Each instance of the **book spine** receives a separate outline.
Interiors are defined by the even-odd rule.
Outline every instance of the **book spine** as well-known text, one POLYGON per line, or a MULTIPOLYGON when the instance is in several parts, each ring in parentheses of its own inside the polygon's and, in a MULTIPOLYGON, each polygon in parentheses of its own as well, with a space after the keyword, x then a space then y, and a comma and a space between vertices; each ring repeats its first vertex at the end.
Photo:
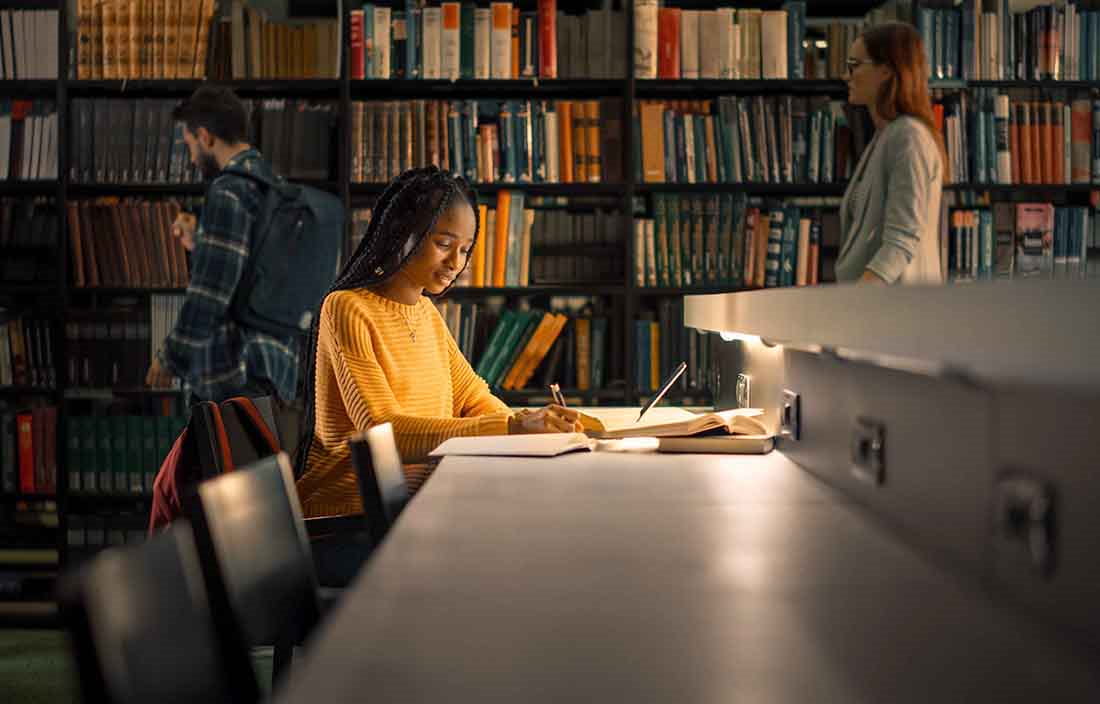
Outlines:
POLYGON ((556 0, 538 0, 537 9, 538 45, 538 77, 549 79, 558 78, 557 36, 556 9, 556 0))

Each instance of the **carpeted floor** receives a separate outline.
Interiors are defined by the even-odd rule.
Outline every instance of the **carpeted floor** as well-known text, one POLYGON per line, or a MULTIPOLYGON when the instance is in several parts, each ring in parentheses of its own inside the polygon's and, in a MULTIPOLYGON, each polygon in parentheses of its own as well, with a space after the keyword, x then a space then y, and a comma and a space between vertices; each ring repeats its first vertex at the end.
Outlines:
MULTIPOLYGON (((0 629, 0 704, 68 704, 80 701, 75 674, 75 668, 71 662, 66 633, 55 630, 0 629)), ((265 691, 270 682, 271 664, 271 649, 256 649, 253 658, 259 680, 265 691)))

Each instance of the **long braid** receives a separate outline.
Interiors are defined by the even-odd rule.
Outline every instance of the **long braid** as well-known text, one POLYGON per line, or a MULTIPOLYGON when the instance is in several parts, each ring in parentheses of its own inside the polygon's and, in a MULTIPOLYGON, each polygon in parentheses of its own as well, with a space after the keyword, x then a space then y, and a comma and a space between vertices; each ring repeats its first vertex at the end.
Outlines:
MULTIPOLYGON (((460 197, 475 210, 475 231, 471 251, 478 239, 477 194, 463 178, 454 176, 433 166, 406 171, 389 183, 375 203, 365 235, 322 300, 334 292, 362 288, 382 283, 397 273, 417 250, 440 216, 460 197)), ((304 474, 315 432, 315 389, 316 351, 321 317, 319 308, 312 320, 308 345, 303 356, 302 381, 305 415, 295 460, 295 477, 304 474)), ((445 295, 453 282, 439 295, 445 295)), ((468 264, 468 256, 463 270, 468 264)))

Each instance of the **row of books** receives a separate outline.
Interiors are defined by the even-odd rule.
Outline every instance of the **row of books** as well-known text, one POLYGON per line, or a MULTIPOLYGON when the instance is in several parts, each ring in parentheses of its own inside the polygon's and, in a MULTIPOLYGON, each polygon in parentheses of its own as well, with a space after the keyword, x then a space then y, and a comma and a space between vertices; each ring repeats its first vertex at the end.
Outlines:
POLYGON ((183 3, 172 0, 76 0, 75 64, 77 80, 154 78, 183 79, 204 77, 209 44, 211 20, 217 6, 217 0, 191 0, 183 3))
POLYGON ((959 182, 1038 184, 1100 183, 1100 97, 1081 96, 1067 100, 1032 100, 990 90, 978 90, 971 94, 955 94, 936 100, 935 114, 942 117, 945 142, 950 160, 953 179, 959 182))
POLYGON ((667 378, 680 362, 687 362, 687 369, 670 390, 674 403, 676 393, 706 396, 715 387, 710 344, 712 337, 705 332, 684 325, 683 298, 665 298, 658 301, 655 311, 643 311, 635 322, 634 338, 635 376, 638 390, 656 391, 661 381, 667 378))
POLYGON ((582 101, 490 101, 486 100, 446 101, 420 100, 409 101, 359 102, 352 103, 352 180, 356 182, 386 182, 407 169, 433 163, 474 183, 508 182, 591 183, 622 181, 621 128, 621 102, 617 99, 582 101))
POLYGON ((536 11, 522 11, 515 2, 491 2, 487 8, 468 1, 445 1, 433 6, 409 2, 404 10, 371 3, 350 11, 348 43, 351 79, 490 79, 623 78, 626 74, 625 22, 622 11, 613 11, 608 5, 582 14, 558 13, 556 0, 538 0, 536 11))
POLYGON ((1100 9, 1085 9, 1086 3, 1071 1, 1032 7, 1022 12, 1013 12, 1009 0, 963 0, 960 6, 953 3, 922 3, 916 10, 915 23, 925 39, 926 52, 932 79, 1003 80, 1094 80, 1100 78, 1100 56, 1096 50, 1100 35, 1100 9))
MULTIPOLYGON (((634 225, 634 281, 638 287, 745 286, 765 287, 814 285, 820 281, 820 254, 822 241, 823 215, 818 209, 771 202, 750 201, 744 194, 693 196, 674 194, 655 194, 653 198, 653 217, 636 219, 634 225)), ((827 227, 839 227, 831 221, 827 227)))
POLYGON ((0 410, 0 485, 5 493, 38 493, 49 494, 57 491, 57 459, 56 455, 57 407, 50 405, 42 405, 13 411, 9 409, 0 410))
POLYGON ((155 353, 163 344, 165 338, 174 326, 184 297, 178 294, 162 295, 152 295, 148 308, 134 300, 103 310, 70 312, 64 324, 66 347, 66 370, 69 386, 87 388, 137 388, 143 386, 145 374, 155 353))
POLYGON ((274 21, 264 9, 252 7, 242 0, 231 0, 228 18, 215 25, 212 51, 220 58, 228 54, 230 74, 224 78, 241 79, 305 79, 338 78, 340 74, 339 63, 340 26, 337 18, 302 21, 274 21))
POLYGON ((120 513, 116 512, 91 514, 83 513, 67 515, 66 540, 67 564, 78 564, 82 561, 90 558, 102 550, 130 545, 138 545, 144 543, 147 537, 148 511, 128 511, 120 513))
POLYGON ((198 171, 190 162, 190 155, 183 136, 183 125, 172 120, 171 113, 177 101, 168 99, 146 99, 138 101, 126 99, 105 98, 101 99, 74 99, 70 105, 70 177, 74 182, 87 183, 196 183, 201 179, 198 171))
POLYGON ((56 282, 58 264, 56 255, 60 223, 52 199, 45 197, 27 198, 0 198, 0 281, 17 283, 56 282))
POLYGON ((637 179, 646 182, 699 183, 716 182, 827 183, 845 180, 871 133, 865 114, 840 101, 800 96, 723 96, 715 101, 642 101, 637 105, 634 156, 637 179))
POLYGON ((68 489, 70 493, 150 496, 152 492, 155 474, 187 421, 187 417, 170 416, 107 415, 103 416, 69 416, 66 449, 66 464, 68 475, 68 489))
POLYGON ((53 350, 52 326, 49 320, 35 316, 7 314, 0 308, 0 387, 16 386, 48 389, 56 386, 56 380, 53 350))
POLYGON ((622 276, 622 261, 617 256, 599 256, 599 247, 620 249, 622 241, 617 213, 598 208, 584 212, 571 212, 562 208, 525 208, 526 195, 521 191, 505 191, 498 192, 495 207, 479 204, 479 240, 470 254, 469 265, 456 285, 465 287, 506 286, 512 287, 542 284, 613 280, 622 276))
POLYGON ((635 0, 635 77, 643 79, 665 78, 764 79, 804 78, 802 39, 805 32, 806 3, 799 0, 784 3, 780 10, 718 8, 714 10, 693 10, 659 6, 658 0, 635 0))
POLYGON ((7 80, 48 79, 58 79, 58 10, 0 9, 0 77, 7 80))
POLYGON ((1089 250, 1100 246, 1100 212, 1081 206, 1056 206, 1050 203, 998 203, 988 207, 957 207, 950 210, 948 228, 944 244, 946 255, 944 259, 948 280, 957 282, 1001 278, 1043 278, 1066 279, 1100 277, 1100 262, 1089 259, 1089 250))
POLYGON ((58 172, 58 138, 57 111, 53 101, 39 100, 5 100, 0 100, 0 180, 41 180, 56 179, 58 172))
POLYGON ((72 280, 77 287, 185 287, 190 279, 185 251, 171 233, 171 225, 181 210, 181 204, 174 200, 146 200, 112 197, 67 202, 72 274, 72 280))
POLYGON ((276 98, 253 102, 248 105, 252 117, 253 129, 257 136, 255 143, 277 172, 286 178, 322 180, 335 179, 337 138, 336 119, 337 107, 332 103, 276 98))

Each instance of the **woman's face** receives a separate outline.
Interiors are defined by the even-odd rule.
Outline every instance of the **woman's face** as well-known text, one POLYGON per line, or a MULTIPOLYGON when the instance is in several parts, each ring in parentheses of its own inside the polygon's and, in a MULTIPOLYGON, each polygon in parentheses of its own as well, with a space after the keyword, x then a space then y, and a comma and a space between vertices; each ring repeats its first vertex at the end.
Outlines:
POLYGON ((460 201, 441 214, 434 227, 423 239, 420 246, 400 272, 413 284, 432 294, 439 294, 449 286, 462 270, 466 263, 474 241, 476 222, 473 210, 465 201, 460 201))
POLYGON ((868 106, 874 104, 880 87, 891 75, 890 69, 886 66, 873 63, 868 54, 861 37, 852 42, 848 52, 847 67, 848 102, 852 104, 868 106))

